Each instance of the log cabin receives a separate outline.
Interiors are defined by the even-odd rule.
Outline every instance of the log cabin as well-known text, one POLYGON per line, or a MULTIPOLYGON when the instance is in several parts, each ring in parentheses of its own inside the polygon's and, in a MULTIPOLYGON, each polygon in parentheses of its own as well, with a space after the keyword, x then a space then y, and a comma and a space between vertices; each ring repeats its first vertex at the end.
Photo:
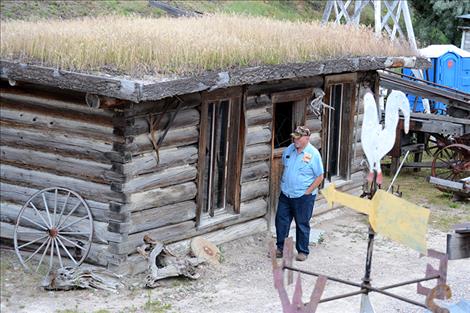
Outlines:
MULTIPOLYGON (((360 95, 367 88, 378 92, 379 82, 377 70, 402 67, 421 68, 428 62, 416 56, 404 57, 359 56, 355 57, 327 58, 316 61, 241 67, 207 71, 179 77, 156 77, 146 80, 109 74, 91 74, 2 58, 0 79, 1 95, 1 242, 11 245, 15 237, 17 216, 30 197, 44 188, 57 187, 67 188, 79 194, 87 204, 92 216, 93 236, 86 262, 111 269, 116 272, 132 274, 146 270, 147 262, 137 251, 145 235, 164 242, 176 253, 187 253, 191 238, 202 235, 216 245, 272 228, 279 192, 279 183, 282 172, 281 154, 290 143, 290 134, 296 125, 306 125, 312 132, 310 142, 320 150, 323 158, 327 183, 335 181, 338 189, 356 194, 362 193, 363 173, 360 134, 363 109, 360 95)), ((315 215, 326 211, 326 202, 319 196, 315 205, 315 215)), ((21 229, 37 229, 34 223, 26 222, 21 229)), ((29 216, 38 222, 40 217, 33 214, 29 216)), ((80 209, 71 215, 81 216, 80 209)))

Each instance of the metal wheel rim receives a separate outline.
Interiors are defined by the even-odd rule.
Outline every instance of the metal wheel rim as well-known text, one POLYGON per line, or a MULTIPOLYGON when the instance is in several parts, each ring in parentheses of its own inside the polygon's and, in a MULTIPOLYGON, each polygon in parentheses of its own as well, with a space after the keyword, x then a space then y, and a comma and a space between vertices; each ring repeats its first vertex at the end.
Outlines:
MULTIPOLYGON (((433 177, 437 177, 453 181, 457 181, 461 178, 466 177, 465 173, 470 171, 470 147, 462 144, 453 144, 443 148, 436 153, 433 160, 431 170, 431 174, 433 177), (440 168, 437 166, 439 160, 449 166, 444 169, 448 171, 443 174, 442 172, 438 172, 440 168)), ((442 191, 446 191, 445 189, 438 187, 436 188, 442 191)))
POLYGON ((41 190, 32 195, 26 202, 21 209, 17 217, 14 232, 14 245, 15 251, 21 263, 26 270, 32 272, 38 272, 45 259, 49 259, 48 270, 50 271, 56 262, 53 260, 56 258, 60 267, 67 266, 79 266, 87 257, 90 251, 93 237, 93 218, 90 209, 84 199, 77 193, 67 188, 57 187, 49 187, 41 190), (81 222, 89 228, 82 232, 73 231, 72 226, 76 225, 81 222), (25 222, 34 225, 35 231, 28 230, 24 231, 22 229, 25 222), (34 251, 26 259, 24 255, 28 250, 23 248, 34 245, 34 251), (30 234, 33 239, 29 240, 21 240, 19 233, 30 234), (27 212, 31 212, 38 216, 40 221, 34 221, 27 216, 27 212), (63 203, 59 209, 58 195, 63 193, 66 197, 63 203), (35 255, 41 256, 37 266, 32 266, 33 264, 35 255), (78 217, 72 214, 78 211, 83 211, 82 216, 78 217), (43 201, 43 208, 38 207, 38 199, 43 201), (52 190, 53 199, 48 198, 45 194, 51 194, 52 190), (77 235, 82 236, 83 240, 77 240, 77 235), (69 249, 75 248, 75 253, 69 249), (73 208, 68 206, 73 203, 73 208), (39 248, 35 249, 37 244, 39 248), (48 206, 52 203, 52 207, 48 206))

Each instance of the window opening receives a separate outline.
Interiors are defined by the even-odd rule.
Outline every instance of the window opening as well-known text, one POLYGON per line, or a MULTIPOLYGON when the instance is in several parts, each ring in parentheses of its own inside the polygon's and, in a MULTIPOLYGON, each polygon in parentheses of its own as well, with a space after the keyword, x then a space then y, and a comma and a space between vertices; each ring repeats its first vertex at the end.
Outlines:
POLYGON ((292 141, 290 135, 293 129, 293 102, 284 102, 280 103, 275 103, 275 115, 274 127, 275 133, 274 148, 286 147, 290 145, 292 141))

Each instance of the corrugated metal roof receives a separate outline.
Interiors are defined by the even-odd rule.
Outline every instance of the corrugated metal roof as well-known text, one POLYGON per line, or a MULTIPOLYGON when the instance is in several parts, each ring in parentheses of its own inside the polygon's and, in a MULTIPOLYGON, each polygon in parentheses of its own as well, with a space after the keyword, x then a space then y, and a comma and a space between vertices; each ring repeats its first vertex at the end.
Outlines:
POLYGON ((460 56, 465 57, 470 57, 470 52, 464 50, 457 47, 453 45, 431 45, 427 47, 422 49, 419 49, 419 52, 420 56, 428 58, 437 58, 443 55, 448 52, 452 52, 460 56))

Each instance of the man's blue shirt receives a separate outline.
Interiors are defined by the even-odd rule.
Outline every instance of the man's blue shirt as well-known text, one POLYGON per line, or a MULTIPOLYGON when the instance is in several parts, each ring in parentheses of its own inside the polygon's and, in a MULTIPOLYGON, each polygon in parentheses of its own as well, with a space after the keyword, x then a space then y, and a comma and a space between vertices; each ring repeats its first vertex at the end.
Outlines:
MULTIPOLYGON (((296 198, 303 196, 308 188, 318 176, 322 175, 324 171, 323 170, 322 158, 318 150, 309 143, 308 143, 301 153, 298 154, 294 145, 294 144, 289 145, 284 151, 282 157, 284 168, 281 183, 281 190, 287 197, 296 198)), ((318 187, 312 193, 314 196, 318 191, 318 187)))

